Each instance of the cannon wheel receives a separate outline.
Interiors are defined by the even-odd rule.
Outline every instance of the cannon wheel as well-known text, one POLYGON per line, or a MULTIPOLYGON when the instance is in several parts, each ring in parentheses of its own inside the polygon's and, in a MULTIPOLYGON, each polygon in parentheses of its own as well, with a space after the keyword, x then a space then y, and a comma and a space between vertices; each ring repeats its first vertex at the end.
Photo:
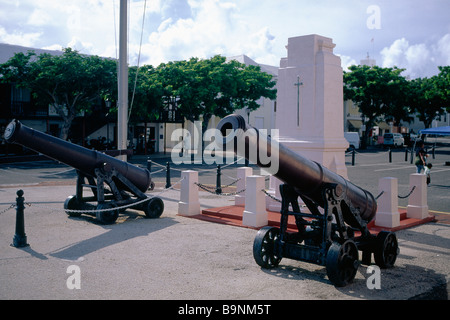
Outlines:
POLYGON ((387 231, 381 231, 377 236, 375 242, 375 246, 374 255, 375 263, 381 268, 390 268, 394 266, 397 256, 399 252, 398 243, 395 233, 387 231))
POLYGON ((144 209, 145 214, 147 218, 151 218, 154 219, 159 218, 162 214, 164 210, 164 203, 161 199, 157 197, 153 197, 145 204, 144 209))
MULTIPOLYGON (((79 205, 78 207, 77 199, 75 195, 72 195, 67 198, 64 203, 64 209, 69 210, 79 210, 79 205)), ((81 216, 81 212, 67 212, 66 210, 67 215, 68 215, 71 217, 79 217, 81 216)))
POLYGON ((112 203, 99 203, 96 208, 97 210, 110 209, 112 210, 107 211, 97 211, 95 212, 97 220, 103 224, 113 224, 117 219, 119 214, 119 210, 115 209, 116 205, 112 203))
POLYGON ((263 268, 273 268, 277 267, 280 262, 282 258, 276 255, 275 250, 275 242, 278 238, 280 234, 280 230, 275 227, 270 227, 266 226, 259 230, 255 238, 253 246, 253 255, 255 260, 257 264, 263 268))
POLYGON ((346 240, 342 245, 338 243, 334 242, 328 250, 326 260, 326 268, 328 277, 331 282, 337 287, 342 287, 347 285, 352 282, 356 274, 359 265, 358 258, 358 249, 355 243, 351 240, 346 240))

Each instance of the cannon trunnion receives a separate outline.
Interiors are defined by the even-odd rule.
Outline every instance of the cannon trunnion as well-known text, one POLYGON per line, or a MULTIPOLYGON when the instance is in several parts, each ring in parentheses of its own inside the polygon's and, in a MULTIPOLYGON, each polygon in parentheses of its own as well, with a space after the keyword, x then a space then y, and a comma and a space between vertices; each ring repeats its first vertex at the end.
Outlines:
POLYGON ((64 208, 69 216, 79 216, 83 213, 95 216, 102 224, 110 224, 115 222, 118 217, 119 211, 124 210, 128 207, 143 211, 148 218, 158 218, 164 210, 164 203, 160 198, 154 197, 149 198, 145 193, 149 188, 153 190, 154 184, 151 179, 150 172, 146 169, 140 168, 97 151, 88 149, 71 143, 50 135, 31 129, 14 119, 7 127, 4 135, 7 142, 16 143, 47 156, 53 159, 66 164, 76 169, 78 176, 76 190, 76 194, 67 198, 64 204, 64 208), (83 193, 84 187, 89 187, 94 195, 85 197, 83 193))
POLYGON ((399 251, 396 235, 392 232, 382 231, 376 236, 370 233, 367 224, 374 219, 377 207, 376 200, 371 193, 353 184, 342 177, 317 163, 295 153, 281 144, 273 141, 245 123, 244 119, 238 115, 230 115, 220 121, 217 128, 216 143, 229 152, 231 147, 237 155, 244 157, 262 168, 268 169, 276 177, 285 183, 280 185, 281 203, 280 227, 264 227, 258 231, 253 244, 253 255, 257 264, 264 268, 276 268, 283 257, 326 266, 328 278, 336 286, 344 286, 352 282, 360 265, 359 251, 362 251, 362 263, 369 265, 373 256, 376 264, 381 268, 388 268, 393 266, 399 251), (294 216, 297 232, 288 232, 288 216, 294 216), (310 212, 301 212, 298 197, 302 200, 310 212), (277 160, 267 164, 267 155, 277 160), (252 155, 252 148, 257 148, 252 155), (279 167, 273 167, 274 163, 279 167))

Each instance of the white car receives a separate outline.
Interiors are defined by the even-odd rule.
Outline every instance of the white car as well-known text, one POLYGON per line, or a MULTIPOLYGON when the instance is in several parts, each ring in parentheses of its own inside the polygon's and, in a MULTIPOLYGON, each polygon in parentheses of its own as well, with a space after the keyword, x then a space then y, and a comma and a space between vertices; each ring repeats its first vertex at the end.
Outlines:
POLYGON ((400 146, 401 148, 404 144, 404 140, 403 136, 399 133, 385 133, 384 136, 384 143, 383 141, 384 146, 391 146, 395 147, 400 146))
POLYGON ((344 132, 344 136, 348 142, 349 143, 349 147, 355 149, 359 149, 360 147, 360 138, 358 133, 356 132, 344 132))

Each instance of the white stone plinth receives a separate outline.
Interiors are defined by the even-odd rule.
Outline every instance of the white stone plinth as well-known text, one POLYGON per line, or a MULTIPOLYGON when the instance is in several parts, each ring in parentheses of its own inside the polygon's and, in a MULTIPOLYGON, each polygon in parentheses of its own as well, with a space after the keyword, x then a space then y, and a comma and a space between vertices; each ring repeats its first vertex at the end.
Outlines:
POLYGON ((400 214, 398 210, 398 178, 386 177, 379 180, 379 193, 383 192, 377 201, 378 207, 376 215, 376 220, 375 222, 377 226, 392 228, 400 226, 400 214))
MULTIPOLYGON (((241 167, 237 169, 237 179, 239 179, 236 184, 236 191, 238 192, 245 189, 246 187, 246 179, 247 177, 252 175, 253 171, 254 170, 250 167, 241 167)), ((245 192, 243 192, 236 195, 235 196, 235 205, 238 206, 244 206, 245 204, 245 192)))
POLYGON ((415 188, 411 194, 408 199, 407 214, 407 218, 423 219, 428 217, 427 192, 426 175, 420 174, 415 173, 410 175, 410 181, 409 185, 411 190, 414 186, 415 188))
POLYGON ((257 176, 253 175, 247 177, 246 185, 245 198, 246 198, 245 205, 245 209, 243 213, 243 219, 242 223, 244 226, 257 227, 261 227, 267 225, 268 221, 268 215, 266 210, 265 199, 265 195, 263 191, 265 186, 265 180, 263 176, 257 176))
POLYGON ((198 188, 197 184, 198 182, 198 172, 196 171, 189 170, 181 172, 181 177, 183 180, 181 181, 180 200, 178 204, 178 214, 182 215, 189 216, 200 214, 200 208, 198 188))

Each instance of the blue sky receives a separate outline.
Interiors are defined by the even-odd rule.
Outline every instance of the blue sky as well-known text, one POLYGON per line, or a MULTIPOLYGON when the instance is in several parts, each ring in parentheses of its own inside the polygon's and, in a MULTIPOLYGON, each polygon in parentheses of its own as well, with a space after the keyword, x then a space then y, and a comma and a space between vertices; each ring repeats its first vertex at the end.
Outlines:
MULTIPOLYGON (((130 0, 129 13, 129 63, 136 66, 138 53, 141 48, 141 64, 157 65, 162 62, 187 59, 191 57, 208 58, 216 54, 227 56, 244 54, 260 63, 278 66, 281 58, 286 56, 286 45, 289 38, 313 33, 332 38, 336 45, 334 52, 341 56, 343 68, 351 64, 357 64, 369 54, 380 66, 387 67, 396 66, 407 69, 405 73, 413 78, 438 74, 437 65, 450 65, 450 0, 382 0, 318 0, 314 1, 296 0, 130 0), (140 44, 144 6, 145 16, 142 48, 140 44)), ((80 52, 105 56, 116 57, 119 22, 119 0, 0 0, 0 42, 46 49, 59 49, 70 46, 80 52)))

